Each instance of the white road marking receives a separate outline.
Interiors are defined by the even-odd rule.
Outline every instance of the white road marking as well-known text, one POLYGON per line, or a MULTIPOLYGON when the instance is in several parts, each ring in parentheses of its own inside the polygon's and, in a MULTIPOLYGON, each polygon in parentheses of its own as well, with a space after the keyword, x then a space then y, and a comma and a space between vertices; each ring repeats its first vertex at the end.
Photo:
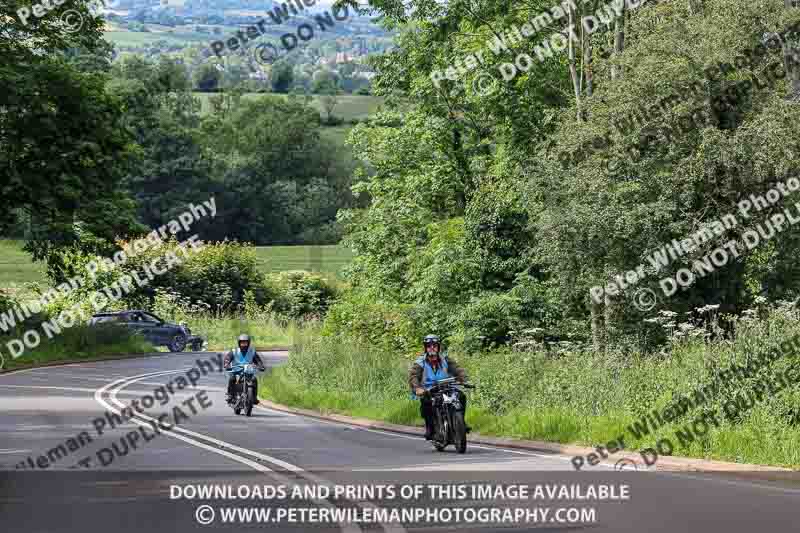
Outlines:
MULTIPOLYGON (((720 483, 749 488, 757 488, 790 494, 797 494, 800 490, 789 489, 745 481, 739 481, 714 478, 700 477, 688 473, 680 472, 657 471, 656 474, 690 478, 699 481, 704 481, 712 483, 720 483)), ((471 445, 471 447, 481 448, 524 455, 529 455, 552 459, 557 459, 569 461, 569 457, 555 455, 545 455, 522 451, 483 445, 471 445)), ((368 428, 354 427, 356 429, 382 434, 389 436, 420 440, 420 437, 417 437, 368 428)), ((27 373, 38 371, 49 370, 46 368, 29 368, 6 373, 5 375, 9 375, 27 373)), ((324 424, 353 427, 341 422, 326 421, 311 417, 302 417, 324 424)), ((170 432, 164 432, 167 434, 196 446, 203 448, 206 447, 201 443, 197 443, 189 439, 185 439, 170 432)), ((75 366, 82 366, 95 363, 89 362, 77 362, 64 365, 60 365, 56 368, 61 368, 75 366)), ((303 416, 290 413, 285 413, 281 411, 277 411, 261 406, 255 407, 286 416, 303 416)), ((226 455, 223 450, 209 447, 211 451, 222 455, 226 455)), ((156 373, 156 374, 181 373, 187 369, 156 373)), ((235 460, 242 462, 247 461, 246 459, 234 456, 235 460)), ((607 468, 612 469, 611 465, 607 465, 607 468)), ((82 376, 88 379, 93 379, 87 376, 82 376)), ((119 414, 119 412, 112 409, 115 413, 119 414)), ((256 466, 264 468, 261 464, 256 466)), ((166 357, 165 354, 159 357, 166 357)), ((601 463, 599 466, 606 466, 601 463)), ((282 360, 286 357, 280 357, 282 360)), ((154 374, 148 374, 149 377, 154 374)))
MULTIPOLYGON (((282 467, 320 485, 333 485, 330 481, 306 472, 301 468, 276 458, 234 445, 230 443, 176 426, 173 426, 166 434, 188 443, 228 457, 236 461, 254 468, 291 486, 298 484, 293 481, 279 474, 262 465, 253 462, 245 458, 206 445, 193 439, 177 435, 176 431, 202 439, 241 453, 252 456, 282 467)), ((117 393, 127 385, 135 382, 139 379, 172 373, 178 373, 186 370, 173 371, 145 374, 133 377, 127 380, 118 380, 99 389, 95 393, 95 399, 103 406, 119 414, 114 408, 104 401, 103 394, 112 387, 116 387, 109 395, 110 400, 120 407, 125 407, 116 397, 117 393)), ((361 533, 361 529, 359 525, 346 523, 338 523, 343 532, 352 533, 361 533)), ((406 533, 404 528, 390 524, 381 524, 385 531, 393 533, 406 533)), ((138 418, 157 422, 157 420, 141 413, 136 413, 136 417, 131 419, 142 425, 146 425, 138 418)), ((311 501, 321 506, 335 509, 334 505, 326 500, 311 499, 311 501)), ((356 502, 356 505, 366 508, 377 508, 374 504, 367 502, 356 502)))
POLYGON ((93 393, 97 390, 91 388, 69 387, 48 386, 26 385, 20 385, 0 384, 0 388, 12 388, 35 389, 58 390, 77 392, 89 392, 93 393))
MULTIPOLYGON (((418 441, 422 440, 422 435, 416 436, 388 431, 351 425, 345 422, 323 420, 313 417, 306 417, 300 414, 283 412, 258 405, 258 408, 274 413, 281 413, 285 415, 305 418, 317 421, 325 424, 348 427, 358 430, 394 437, 409 439, 418 441)), ((553 454, 543 454, 506 448, 497 447, 486 445, 481 445, 469 443, 468 447, 528 456, 567 461, 571 461, 570 457, 553 454)), ((601 464, 596 466, 603 466, 612 470, 614 467, 601 464)))
POLYGON ((22 453, 29 452, 32 450, 24 450, 4 449, 0 449, 0 454, 9 454, 22 453))

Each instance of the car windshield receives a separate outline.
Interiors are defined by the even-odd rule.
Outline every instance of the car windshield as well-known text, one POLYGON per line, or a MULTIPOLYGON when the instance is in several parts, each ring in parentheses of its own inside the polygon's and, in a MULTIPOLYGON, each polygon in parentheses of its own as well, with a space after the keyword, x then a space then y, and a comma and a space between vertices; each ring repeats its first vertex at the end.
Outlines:
POLYGON ((95 322, 97 323, 110 322, 116 322, 121 320, 121 317, 116 315, 113 315, 109 316, 101 316, 93 317, 95 322))
POLYGON ((159 322, 163 322, 164 321, 154 315, 147 313, 140 313, 145 321, 159 322))

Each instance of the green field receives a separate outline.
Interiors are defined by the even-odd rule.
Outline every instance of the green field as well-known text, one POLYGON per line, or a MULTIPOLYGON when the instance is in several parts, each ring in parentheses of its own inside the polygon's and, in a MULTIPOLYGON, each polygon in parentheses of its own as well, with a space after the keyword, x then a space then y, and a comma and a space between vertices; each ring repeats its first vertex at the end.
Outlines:
MULTIPOLYGON (((285 246, 257 247, 260 268, 266 273, 290 270, 306 270, 340 276, 343 268, 352 260, 352 254, 349 249, 339 246, 285 246)), ((7 240, 0 240, 0 287, 20 291, 26 282, 37 282, 47 284, 44 266, 40 263, 33 263, 27 253, 22 250, 23 241, 7 240)))
POLYGON ((139 47, 151 44, 161 40, 165 41, 170 44, 189 45, 208 43, 221 38, 228 32, 234 33, 237 28, 220 26, 223 30, 222 34, 203 33, 194 31, 194 25, 189 25, 172 27, 153 24, 144 25, 151 31, 145 32, 135 32, 113 23, 107 23, 104 35, 105 40, 118 46, 124 46, 139 47))
POLYGON ((30 255, 22 250, 23 241, 5 240, 0 239, 0 287, 10 290, 14 293, 24 292, 24 284, 31 282, 47 283, 44 264, 34 263, 30 260, 30 255))
MULTIPOLYGON (((375 96, 355 95, 340 95, 338 98, 338 103, 333 111, 333 115, 348 121, 355 119, 363 120, 376 111, 383 104, 383 98, 375 96)), ((211 112, 211 106, 209 100, 215 94, 211 93, 196 93, 193 95, 201 100, 203 114, 207 114, 211 112)), ((286 95, 267 93, 248 93, 243 96, 245 98, 254 98, 265 94, 286 97, 286 95)), ((322 115, 322 108, 319 102, 319 96, 313 96, 312 105, 318 109, 322 115)))
POLYGON ((328 246, 281 246, 257 247, 260 269, 265 272, 277 272, 291 270, 302 270, 325 273, 340 276, 343 269, 352 261, 352 252, 345 247, 334 245, 328 246))

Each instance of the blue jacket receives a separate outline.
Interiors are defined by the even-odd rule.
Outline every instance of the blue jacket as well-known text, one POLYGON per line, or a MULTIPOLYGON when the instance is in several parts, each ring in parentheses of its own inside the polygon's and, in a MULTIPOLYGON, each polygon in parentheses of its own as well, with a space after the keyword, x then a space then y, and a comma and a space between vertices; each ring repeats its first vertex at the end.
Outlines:
POLYGON ((242 353, 238 346, 234 349, 226 353, 224 363, 225 369, 229 368, 233 365, 241 365, 247 363, 255 364, 257 366, 262 367, 265 365, 252 345, 251 345, 246 353, 242 353))
POLYGON ((440 365, 435 371, 427 361, 425 354, 420 355, 411 365, 409 371, 408 383, 411 389, 411 399, 417 399, 415 390, 418 386, 427 390, 432 387, 434 381, 453 376, 466 379, 466 374, 463 368, 458 365, 455 360, 448 357, 446 351, 440 354, 440 365))

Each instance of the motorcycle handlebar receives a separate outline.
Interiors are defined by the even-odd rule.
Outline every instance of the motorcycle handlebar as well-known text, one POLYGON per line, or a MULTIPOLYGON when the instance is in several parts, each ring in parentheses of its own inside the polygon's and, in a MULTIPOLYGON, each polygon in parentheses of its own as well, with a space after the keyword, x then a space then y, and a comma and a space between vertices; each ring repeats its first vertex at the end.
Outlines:
POLYGON ((437 392, 441 389, 450 386, 463 387, 469 389, 475 389, 476 387, 475 385, 466 383, 459 383, 455 382, 452 378, 448 378, 447 382, 434 384, 430 389, 425 392, 429 394, 432 393, 437 392))
MULTIPOLYGON (((229 372, 242 371, 244 370, 246 365, 231 365, 225 368, 229 372)), ((255 370, 261 371, 265 371, 265 367, 264 367, 250 363, 249 366, 250 366, 255 370)))

